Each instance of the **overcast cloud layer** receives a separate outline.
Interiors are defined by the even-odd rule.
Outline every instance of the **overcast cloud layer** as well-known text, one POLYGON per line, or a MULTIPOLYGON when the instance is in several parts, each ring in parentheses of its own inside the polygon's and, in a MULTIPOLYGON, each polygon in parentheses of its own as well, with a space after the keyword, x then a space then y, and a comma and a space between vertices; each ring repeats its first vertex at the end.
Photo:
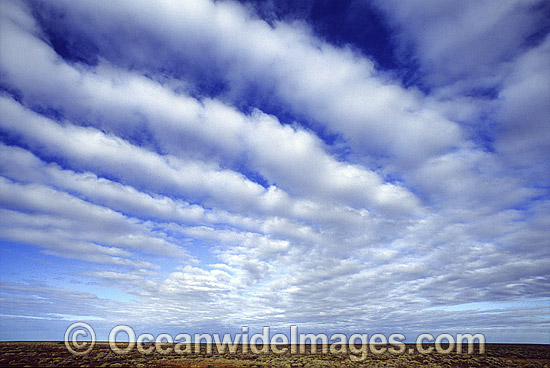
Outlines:
POLYGON ((1 257, 0 340, 60 340, 71 321, 89 321, 103 340, 114 325, 126 322, 138 332, 239 332, 242 325, 257 330, 266 325, 286 332, 291 324, 311 332, 404 333, 410 341, 422 332, 485 333, 488 342, 550 342, 550 169, 550 7, 546 1, 322 1, 210 1, 0 1, 0 235, 1 257))

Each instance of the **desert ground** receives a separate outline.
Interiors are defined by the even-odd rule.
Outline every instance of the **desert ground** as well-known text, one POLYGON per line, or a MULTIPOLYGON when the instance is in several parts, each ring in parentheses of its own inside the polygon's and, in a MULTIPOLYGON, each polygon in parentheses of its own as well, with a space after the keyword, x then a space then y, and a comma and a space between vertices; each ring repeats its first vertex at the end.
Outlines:
POLYGON ((550 355, 550 345, 504 344, 487 344, 483 354, 478 353, 477 346, 474 354, 460 353, 443 354, 435 352, 424 354, 408 349, 414 349, 414 345, 407 345, 404 354, 385 353, 380 355, 368 354, 365 360, 358 362, 351 361, 349 354, 333 354, 311 353, 308 348, 304 354, 292 354, 288 352, 283 354, 267 353, 254 354, 241 352, 231 353, 226 352, 219 354, 214 350, 211 354, 206 353, 206 346, 202 347, 204 351, 200 354, 180 354, 173 352, 169 354, 161 354, 155 351, 150 354, 142 354, 136 349, 125 355, 115 354, 106 343, 97 343, 87 355, 77 356, 70 353, 63 342, 0 342, 0 366, 17 367, 201 367, 347 367, 549 367, 550 355))

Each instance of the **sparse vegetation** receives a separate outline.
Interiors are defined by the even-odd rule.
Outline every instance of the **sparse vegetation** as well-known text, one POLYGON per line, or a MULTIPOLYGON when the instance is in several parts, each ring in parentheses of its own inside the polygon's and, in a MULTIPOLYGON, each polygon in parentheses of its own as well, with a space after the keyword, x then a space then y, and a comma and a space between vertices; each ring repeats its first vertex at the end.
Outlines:
POLYGON ((550 355, 550 345, 538 345, 486 344, 486 354, 443 354, 435 353, 424 355, 418 353, 397 355, 388 353, 377 355, 370 355, 363 362, 352 362, 347 355, 325 354, 272 354, 255 354, 229 353, 217 354, 215 348, 213 354, 181 354, 173 353, 165 355, 156 352, 145 355, 135 349, 125 356, 113 353, 107 343, 97 343, 91 352, 84 356, 75 356, 68 352, 63 342, 0 342, 0 366, 17 367, 163 367, 194 367, 198 368, 215 367, 233 368, 242 367, 355 367, 511 367, 549 367, 550 355))

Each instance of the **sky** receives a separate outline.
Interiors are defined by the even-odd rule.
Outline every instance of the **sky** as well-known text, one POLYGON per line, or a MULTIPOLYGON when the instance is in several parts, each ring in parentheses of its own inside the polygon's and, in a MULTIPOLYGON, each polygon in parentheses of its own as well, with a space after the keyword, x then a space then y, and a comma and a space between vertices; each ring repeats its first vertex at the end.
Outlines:
POLYGON ((535 0, 317 0, 214 1, 210 0, 100 0, 0 1, 0 340, 62 340, 67 326, 76 321, 88 322, 102 341, 116 324, 128 324, 138 333, 239 333, 242 326, 286 332, 294 324, 303 332, 404 334, 411 341, 420 333, 484 333, 488 342, 550 343, 550 2, 535 0))

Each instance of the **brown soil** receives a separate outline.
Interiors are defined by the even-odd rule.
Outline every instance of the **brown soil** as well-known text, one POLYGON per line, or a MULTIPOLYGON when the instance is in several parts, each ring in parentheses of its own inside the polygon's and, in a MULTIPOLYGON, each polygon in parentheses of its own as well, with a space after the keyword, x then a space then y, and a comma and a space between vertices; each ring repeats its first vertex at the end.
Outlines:
POLYGON ((172 367, 194 367, 198 368, 217 367, 231 368, 244 367, 368 367, 513 367, 549 367, 550 357, 550 345, 496 344, 487 344, 485 354, 480 354, 477 346, 473 354, 461 353, 440 354, 436 352, 424 354, 414 351, 414 345, 406 345, 405 353, 397 355, 388 352, 378 355, 368 353, 365 360, 358 362, 352 361, 348 354, 328 354, 317 353, 293 354, 289 352, 282 354, 223 353, 179 354, 174 352, 164 355, 157 352, 145 355, 134 349, 128 354, 122 355, 114 353, 107 343, 97 343, 87 355, 75 356, 68 351, 63 342, 0 342, 0 366, 17 367, 172 367))

